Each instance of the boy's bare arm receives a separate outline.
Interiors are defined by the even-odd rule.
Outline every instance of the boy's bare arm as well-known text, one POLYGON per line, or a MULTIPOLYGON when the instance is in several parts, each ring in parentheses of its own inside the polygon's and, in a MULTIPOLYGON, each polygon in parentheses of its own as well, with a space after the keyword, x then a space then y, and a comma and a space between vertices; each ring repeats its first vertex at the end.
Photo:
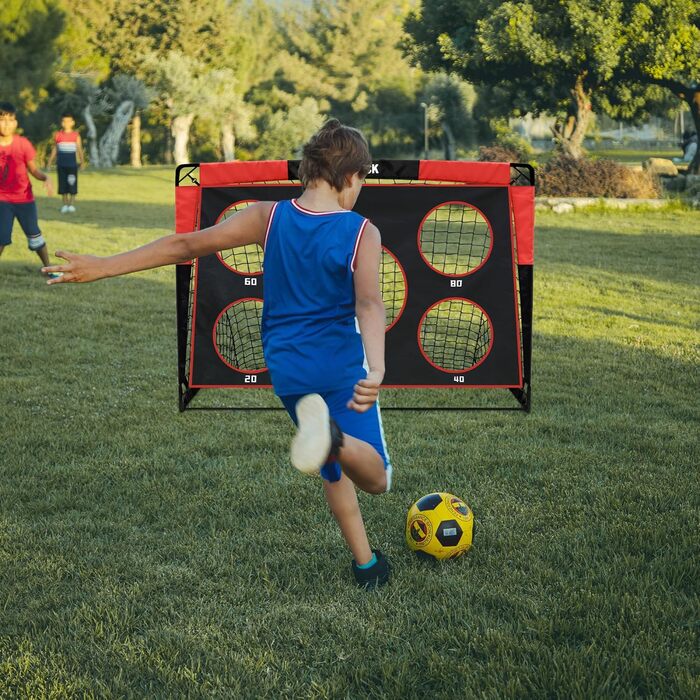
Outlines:
POLYGON ((48 281, 49 285, 66 282, 87 282, 186 261, 225 249, 250 244, 263 244, 269 213, 273 202, 263 202, 250 206, 216 225, 203 230, 185 234, 172 234, 158 239, 131 251, 107 257, 102 257, 57 251, 56 255, 68 263, 44 267, 44 272, 62 272, 62 276, 48 281))
POLYGON ((57 147, 54 143, 54 145, 49 156, 48 162, 47 162, 46 166, 47 168, 51 168, 57 156, 57 147))
POLYGON ((386 314, 379 283, 379 272, 381 256, 381 238, 378 230, 373 224, 368 224, 363 234, 357 253, 354 281, 356 300, 356 312, 369 369, 367 378, 359 381, 355 387, 353 398, 347 405, 356 411, 365 412, 376 401, 385 370, 385 361, 384 357, 386 314))
POLYGON ((77 138, 77 143, 76 141, 77 146, 78 166, 81 167, 83 166, 85 162, 83 149, 82 142, 80 135, 78 133, 77 138))
POLYGON ((53 188, 50 181, 48 177, 42 170, 38 168, 34 159, 27 161, 27 169, 31 174, 36 179, 43 182, 48 195, 50 196, 53 195, 53 188))

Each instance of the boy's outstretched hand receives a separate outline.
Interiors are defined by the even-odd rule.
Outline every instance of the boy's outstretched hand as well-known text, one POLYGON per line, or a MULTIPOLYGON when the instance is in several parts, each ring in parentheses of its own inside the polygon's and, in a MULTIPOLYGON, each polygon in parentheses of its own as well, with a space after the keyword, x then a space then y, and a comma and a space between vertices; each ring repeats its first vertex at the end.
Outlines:
POLYGON ((106 276, 102 270, 102 258, 91 255, 83 255, 60 251, 56 251, 55 255, 67 261, 65 264, 46 266, 42 268, 42 272, 47 273, 62 273, 60 277, 51 278, 46 283, 50 285, 68 282, 79 283, 95 281, 106 276))
POLYGON ((360 380, 354 387, 354 391, 352 399, 347 404, 348 408, 360 413, 368 411, 376 401, 378 396, 380 386, 383 379, 383 374, 376 371, 370 371, 365 379, 360 380))

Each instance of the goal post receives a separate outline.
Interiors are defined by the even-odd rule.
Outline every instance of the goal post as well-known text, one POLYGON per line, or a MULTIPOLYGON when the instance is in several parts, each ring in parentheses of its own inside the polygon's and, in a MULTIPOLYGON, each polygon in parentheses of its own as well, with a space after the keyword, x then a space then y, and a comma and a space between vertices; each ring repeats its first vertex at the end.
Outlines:
MULTIPOLYGON (((377 225, 383 238, 380 281, 387 314, 385 387, 401 389, 505 389, 516 398, 513 409, 530 411, 534 242, 534 169, 528 164, 429 161, 375 160, 354 209, 377 225)), ((264 281, 261 248, 253 245, 223 251, 178 265, 176 276, 179 410, 198 407, 191 401, 200 390, 270 388, 260 336, 264 281)), ((293 199, 303 192, 298 177, 298 161, 241 161, 180 165, 176 172, 176 233, 203 229, 257 201, 293 199)))

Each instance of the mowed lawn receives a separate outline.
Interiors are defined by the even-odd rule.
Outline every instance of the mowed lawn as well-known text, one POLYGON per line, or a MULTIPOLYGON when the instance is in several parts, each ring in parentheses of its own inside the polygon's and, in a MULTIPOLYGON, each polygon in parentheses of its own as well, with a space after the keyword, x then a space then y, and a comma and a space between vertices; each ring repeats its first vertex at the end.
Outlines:
MULTIPOLYGON (((0 472, 0 697, 275 698, 553 698, 700 697, 698 485, 700 212, 675 209, 663 212, 590 212, 559 216, 543 213, 537 219, 533 412, 384 412, 384 423, 396 473, 391 494, 360 497, 372 543, 390 556, 395 572, 389 587, 369 595, 352 584, 349 556, 323 500, 319 481, 296 473, 286 458, 291 426, 284 412, 177 412, 174 271, 165 269, 84 286, 46 287, 18 229, 0 261, 0 391, 3 409, 0 472), (417 559, 404 545, 405 513, 415 499, 434 490, 452 491, 470 503, 476 519, 474 547, 463 558, 432 567, 417 559)), ((50 247, 107 255, 167 233, 173 224, 172 172, 167 169, 81 174, 77 214, 59 215, 59 200, 39 198, 40 219, 50 247)), ((455 390, 423 396, 425 404, 455 401, 455 390)))

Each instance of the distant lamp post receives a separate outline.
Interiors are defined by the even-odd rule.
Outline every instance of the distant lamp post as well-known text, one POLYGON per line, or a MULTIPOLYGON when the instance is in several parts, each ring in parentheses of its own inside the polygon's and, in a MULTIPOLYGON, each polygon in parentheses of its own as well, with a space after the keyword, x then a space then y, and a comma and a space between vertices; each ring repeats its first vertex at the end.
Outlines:
POLYGON ((429 154, 428 131, 429 127, 428 114, 428 110, 429 106, 426 102, 421 102, 420 105, 424 110, 424 159, 427 160, 429 159, 429 154))

